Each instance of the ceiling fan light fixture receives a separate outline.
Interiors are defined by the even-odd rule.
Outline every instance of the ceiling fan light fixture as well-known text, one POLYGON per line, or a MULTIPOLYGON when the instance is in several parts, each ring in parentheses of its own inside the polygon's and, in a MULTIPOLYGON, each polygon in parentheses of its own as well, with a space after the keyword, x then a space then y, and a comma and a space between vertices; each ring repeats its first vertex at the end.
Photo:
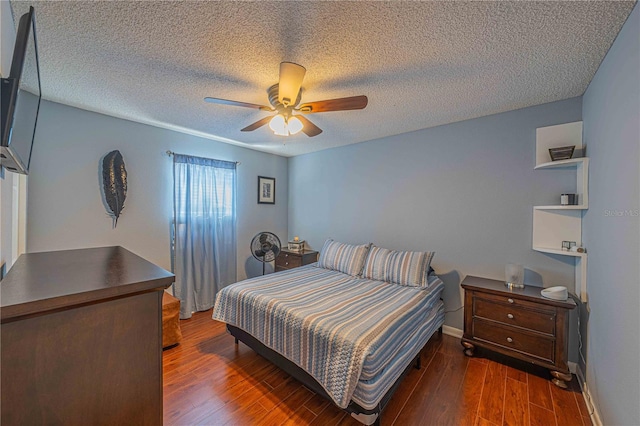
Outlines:
POLYGON ((269 121, 269 126, 275 135, 282 136, 287 136, 294 135, 298 133, 302 130, 304 126, 302 122, 297 117, 293 116, 286 116, 282 114, 277 114, 269 121))
POLYGON ((278 114, 273 117, 269 123, 269 128, 273 131, 275 135, 284 136, 288 136, 287 124, 284 115, 278 114))
POLYGON ((290 135, 294 135, 300 132, 303 128, 304 127, 302 122, 296 117, 292 116, 288 118, 287 124, 288 130, 290 134, 290 135))

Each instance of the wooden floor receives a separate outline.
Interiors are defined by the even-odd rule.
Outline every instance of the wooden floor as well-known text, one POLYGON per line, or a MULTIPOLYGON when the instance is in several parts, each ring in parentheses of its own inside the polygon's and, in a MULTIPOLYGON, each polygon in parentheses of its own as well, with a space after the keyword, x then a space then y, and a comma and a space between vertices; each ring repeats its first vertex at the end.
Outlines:
MULTIPOLYGON (((235 345, 234 338, 226 333, 224 324, 211 320, 211 311, 194 314, 191 319, 181 321, 183 340, 181 344, 163 352, 164 380, 164 425, 309 425, 360 425, 354 419, 307 389, 243 344, 235 345)), ((435 334, 422 351, 422 369, 411 369, 382 415, 381 425, 537 425, 546 426, 591 425, 589 414, 574 377, 570 390, 562 390, 551 384, 546 370, 480 352, 478 357, 468 358, 463 355, 458 338, 435 334)))

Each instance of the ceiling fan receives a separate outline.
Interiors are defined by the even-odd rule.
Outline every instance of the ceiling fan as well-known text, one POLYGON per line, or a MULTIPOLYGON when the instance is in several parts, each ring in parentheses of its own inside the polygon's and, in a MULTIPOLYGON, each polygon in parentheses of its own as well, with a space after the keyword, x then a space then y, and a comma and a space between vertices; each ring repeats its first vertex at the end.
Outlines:
POLYGON ((276 135, 283 136, 293 135, 301 131, 311 138, 318 135, 323 131, 303 115, 313 113, 362 109, 367 106, 368 100, 364 95, 312 102, 300 103, 302 91, 301 86, 306 70, 303 66, 289 62, 281 62, 280 68, 279 82, 271 86, 267 91, 271 107, 262 105, 210 97, 204 97, 205 102, 258 109, 263 111, 276 112, 276 115, 263 118, 240 130, 246 132, 255 130, 267 124, 276 135))

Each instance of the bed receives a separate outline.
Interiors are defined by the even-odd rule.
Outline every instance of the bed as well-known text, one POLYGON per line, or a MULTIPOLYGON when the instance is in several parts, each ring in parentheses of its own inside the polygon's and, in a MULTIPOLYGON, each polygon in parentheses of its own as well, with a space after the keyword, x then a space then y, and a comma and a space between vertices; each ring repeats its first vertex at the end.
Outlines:
POLYGON ((218 293, 212 318, 226 323, 231 334, 283 369, 317 393, 328 398, 362 423, 367 425, 379 422, 379 416, 404 374, 419 358, 419 352, 436 330, 440 330, 444 321, 444 308, 440 297, 445 284, 435 275, 427 272, 432 254, 426 259, 400 259, 404 269, 390 268, 390 251, 382 252, 368 246, 351 246, 328 241, 323 249, 318 263, 240 282, 227 287, 218 293), (331 257, 331 244, 365 249, 354 259, 343 251, 331 257), (419 285, 406 285, 403 275, 419 285), (388 274, 393 270, 395 278, 388 274))

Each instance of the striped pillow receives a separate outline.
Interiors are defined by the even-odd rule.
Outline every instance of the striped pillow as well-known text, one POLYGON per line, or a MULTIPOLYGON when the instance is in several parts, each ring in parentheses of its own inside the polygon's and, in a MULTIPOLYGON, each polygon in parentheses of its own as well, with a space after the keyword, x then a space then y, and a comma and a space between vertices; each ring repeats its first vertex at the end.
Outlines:
POLYGON ((359 275, 362 271, 363 264, 369 248, 370 244, 362 245, 351 245, 338 242, 328 239, 323 246, 318 262, 318 267, 337 271, 354 276, 359 275))
POLYGON ((386 276, 386 272, 388 269, 388 265, 392 251, 390 250, 375 246, 372 245, 365 261, 362 276, 363 278, 380 281, 387 281, 386 276))
POLYGON ((363 278, 389 282, 407 286, 411 286, 424 287, 428 286, 428 274, 431 260, 432 260, 435 252, 422 252, 394 251, 373 246, 370 250, 369 254, 365 262, 363 272, 363 278))
POLYGON ((388 268, 386 272, 386 281, 402 285, 411 286, 426 287, 428 284, 427 280, 429 267, 435 252, 420 252, 396 251, 391 254, 388 268))

